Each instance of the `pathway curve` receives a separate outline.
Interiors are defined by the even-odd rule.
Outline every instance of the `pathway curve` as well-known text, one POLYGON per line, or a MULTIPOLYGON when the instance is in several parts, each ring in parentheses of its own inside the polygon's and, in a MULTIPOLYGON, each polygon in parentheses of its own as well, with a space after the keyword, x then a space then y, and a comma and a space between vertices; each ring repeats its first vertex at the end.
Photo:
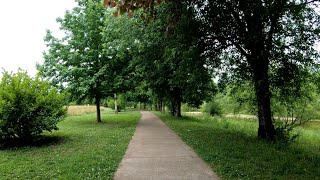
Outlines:
POLYGON ((180 179, 185 179, 183 180, 192 179, 206 180, 209 179, 218 179, 217 175, 213 172, 209 166, 187 145, 170 129, 156 116, 150 112, 141 112, 142 116, 140 121, 137 126, 136 131, 129 145, 125 155, 114 177, 115 180, 139 180, 150 179, 154 180, 161 179, 173 179, 171 180, 180 179))

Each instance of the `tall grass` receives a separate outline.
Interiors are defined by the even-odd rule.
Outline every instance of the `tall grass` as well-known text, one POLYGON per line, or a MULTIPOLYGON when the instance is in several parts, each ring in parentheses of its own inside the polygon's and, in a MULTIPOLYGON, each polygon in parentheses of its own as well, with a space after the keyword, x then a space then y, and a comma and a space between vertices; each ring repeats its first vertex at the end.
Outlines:
POLYGON ((218 174, 223 179, 316 179, 320 177, 320 141, 318 123, 313 122, 297 129, 301 134, 295 143, 289 145, 278 143, 270 143, 263 141, 257 139, 257 132, 258 124, 257 120, 253 120, 245 119, 246 120, 203 116, 176 118, 170 116, 166 114, 157 113, 158 116, 171 128, 205 160, 218 174))
MULTIPOLYGON (((93 113, 96 112, 96 106, 87 105, 89 106, 82 105, 84 106, 69 106, 68 109, 67 115, 72 116, 77 116, 89 113, 93 113)), ((103 111, 107 110, 107 108, 101 107, 101 111, 103 111)))

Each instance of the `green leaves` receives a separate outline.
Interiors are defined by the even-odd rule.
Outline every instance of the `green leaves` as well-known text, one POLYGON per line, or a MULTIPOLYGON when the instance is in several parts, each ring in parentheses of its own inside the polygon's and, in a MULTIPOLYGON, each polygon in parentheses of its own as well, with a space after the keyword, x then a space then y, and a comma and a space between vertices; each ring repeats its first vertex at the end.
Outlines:
POLYGON ((148 85, 145 91, 136 88, 136 97, 144 102, 149 101, 151 95, 160 102, 164 99, 171 102, 177 98, 194 106, 198 106, 210 92, 213 89, 209 89, 211 80, 207 70, 204 66, 205 62, 201 55, 203 49, 198 40, 200 39, 198 25, 194 18, 195 14, 183 4, 180 14, 174 14, 171 10, 176 5, 174 4, 164 4, 155 8, 157 16, 151 23, 147 24, 139 29, 142 34, 141 39, 135 40, 136 50, 133 55, 133 63, 136 67, 135 72, 139 75, 135 75, 141 83, 135 87, 143 87, 146 83, 148 85), (172 25, 173 17, 177 16, 176 22, 172 25), (151 90, 152 94, 146 93, 151 90), (170 34, 168 31, 170 28, 170 34))
POLYGON ((129 66, 132 54, 133 44, 136 38, 134 29, 137 23, 136 19, 122 16, 114 17, 113 12, 103 6, 102 2, 97 0, 78 0, 78 6, 71 11, 65 13, 65 17, 56 19, 61 24, 61 28, 65 33, 65 37, 60 39, 56 38, 48 30, 45 40, 49 49, 44 55, 45 63, 37 66, 41 74, 49 80, 56 86, 62 89, 67 89, 74 100, 95 99, 97 107, 101 100, 108 97, 113 93, 120 93, 126 90, 131 86, 129 73, 131 73, 129 66))
POLYGON ((20 71, 15 74, 9 74, 8 72, 4 72, 0 85, 0 140, 18 139, 29 140, 39 135, 44 131, 51 131, 57 129, 57 123, 62 120, 66 112, 64 95, 59 94, 57 90, 53 88, 47 83, 42 81, 38 78, 30 78, 26 72, 20 71))

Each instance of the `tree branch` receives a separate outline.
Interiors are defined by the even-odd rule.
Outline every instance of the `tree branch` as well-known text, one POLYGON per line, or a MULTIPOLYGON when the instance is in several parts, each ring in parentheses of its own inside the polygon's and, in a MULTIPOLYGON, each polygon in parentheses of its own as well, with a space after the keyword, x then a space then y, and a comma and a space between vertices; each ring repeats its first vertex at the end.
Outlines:
POLYGON ((303 6, 313 3, 318 2, 320 2, 320 0, 310 0, 312 1, 307 1, 303 3, 297 4, 290 3, 292 4, 289 5, 284 7, 290 9, 291 8, 303 6))
POLYGON ((229 38, 228 40, 239 50, 242 55, 243 55, 248 59, 250 59, 250 55, 241 45, 234 41, 233 42, 233 38, 229 38))
MULTIPOLYGON (((285 4, 287 3, 287 0, 283 0, 281 1, 277 1, 275 2, 274 7, 276 7, 277 11, 276 12, 272 11, 267 13, 269 13, 271 17, 270 16, 271 25, 270 30, 268 34, 268 37, 266 43, 266 49, 268 53, 271 49, 272 45, 272 41, 273 37, 277 24, 278 21, 284 8, 285 8, 285 4), (279 4, 277 3, 276 2, 279 2, 279 4)), ((273 9, 272 7, 271 9, 273 9)))

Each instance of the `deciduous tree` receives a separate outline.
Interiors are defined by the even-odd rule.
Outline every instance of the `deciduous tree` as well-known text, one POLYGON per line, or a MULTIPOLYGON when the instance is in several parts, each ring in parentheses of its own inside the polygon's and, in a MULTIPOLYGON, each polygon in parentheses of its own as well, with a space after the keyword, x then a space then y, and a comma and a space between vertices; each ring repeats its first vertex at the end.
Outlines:
MULTIPOLYGON (((239 80, 251 80, 254 85, 256 99, 258 110, 259 123, 258 136, 264 139, 275 140, 275 131, 271 115, 270 100, 271 94, 270 87, 276 78, 283 80, 284 87, 288 87, 290 83, 297 82, 295 73, 304 68, 308 68, 314 64, 318 56, 314 48, 314 43, 319 37, 319 17, 314 8, 317 1, 313 0, 269 0, 265 1, 259 0, 238 0, 230 1, 219 0, 215 1, 204 1, 198 4, 199 12, 198 18, 202 25, 202 30, 205 34, 203 39, 207 44, 206 56, 210 58, 210 66, 222 68, 227 77, 239 80)), ((298 87, 300 84, 294 84, 298 87)))
POLYGON ((103 51, 103 43, 104 45, 103 37, 101 32, 105 25, 106 17, 106 10, 101 1, 95 0, 78 0, 78 6, 71 11, 66 12, 64 18, 58 18, 57 20, 60 24, 60 29, 65 32, 65 37, 59 39, 54 37, 50 31, 48 31, 45 40, 49 49, 44 54, 44 64, 37 66, 43 76, 50 78, 54 82, 59 83, 63 85, 68 86, 71 91, 72 96, 78 99, 82 99, 87 98, 94 99, 97 109, 97 122, 101 122, 100 107, 101 99, 105 97, 111 90, 108 82, 112 79, 107 72, 112 70, 109 69, 110 59, 103 51))

